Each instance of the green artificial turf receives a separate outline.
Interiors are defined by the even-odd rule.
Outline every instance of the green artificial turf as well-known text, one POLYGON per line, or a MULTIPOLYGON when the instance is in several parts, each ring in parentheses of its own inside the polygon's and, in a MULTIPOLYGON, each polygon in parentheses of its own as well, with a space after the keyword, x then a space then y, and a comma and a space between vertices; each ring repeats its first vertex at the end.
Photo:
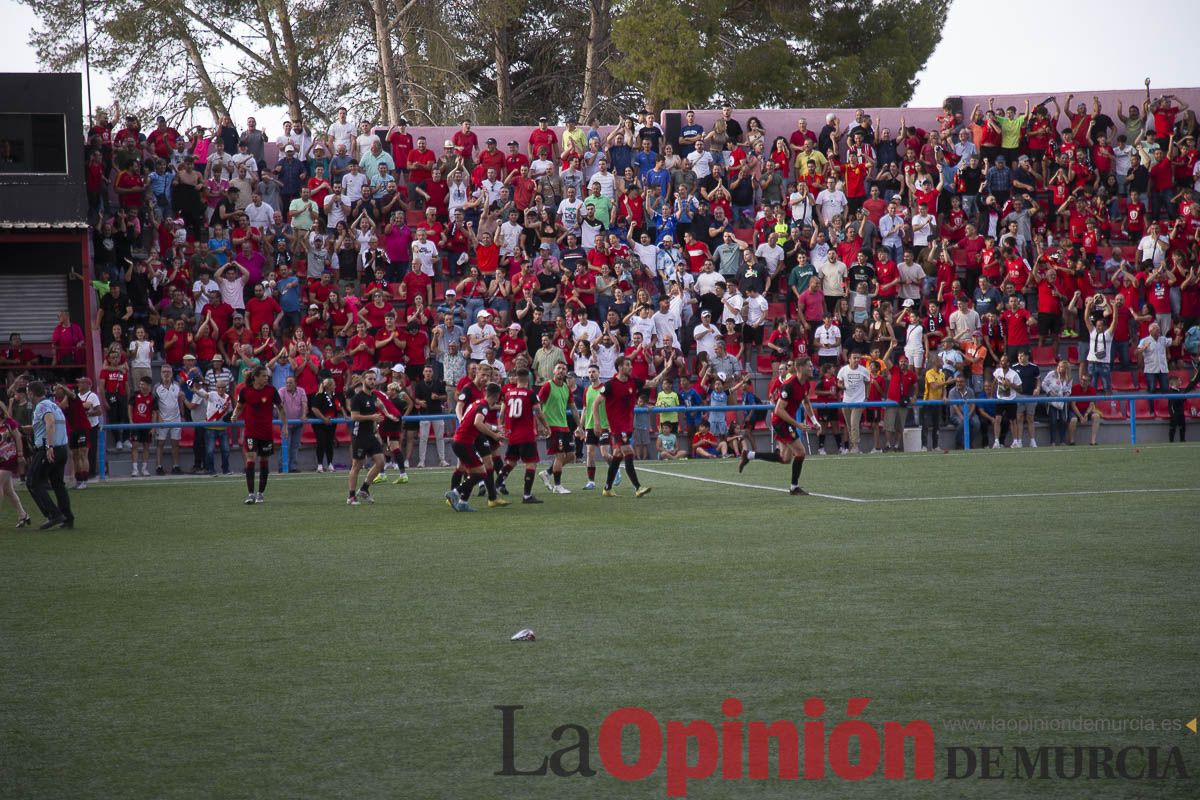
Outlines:
POLYGON ((344 506, 345 474, 272 477, 265 505, 245 508, 242 478, 109 483, 74 493, 76 531, 0 531, 0 798, 665 798, 665 764, 643 782, 619 782, 604 772, 595 748, 601 721, 614 708, 639 705, 666 719, 722 721, 721 700, 740 697, 744 720, 804 719, 803 700, 824 697, 829 730, 843 719, 847 697, 871 697, 866 721, 926 719, 935 728, 935 781, 843 781, 692 781, 688 797, 1196 797, 1199 780, 945 780, 947 746, 1179 746, 1190 775, 1200 774, 1200 738, 1185 730, 1070 733, 963 732, 946 729, 944 720, 983 718, 1192 719, 1200 710, 1196 576, 1200 561, 1200 448, 1154 446, 810 458, 802 484, 810 491, 874 501, 917 496, 1038 495, 901 502, 860 502, 783 494, 789 473, 782 466, 755 462, 740 476, 732 462, 641 464, 652 495, 635 501, 627 481, 614 500, 581 490, 582 470, 568 470, 569 498, 536 489, 546 504, 455 515, 441 501, 448 473, 415 470, 408 486, 378 486, 374 506, 344 506), (588 728, 595 778, 501 777, 501 704, 517 705, 516 766, 528 770, 557 747, 549 733, 564 722, 588 728), (747 485, 732 486, 658 474, 650 469, 747 485), (536 630, 537 642, 508 641, 523 626, 536 630))

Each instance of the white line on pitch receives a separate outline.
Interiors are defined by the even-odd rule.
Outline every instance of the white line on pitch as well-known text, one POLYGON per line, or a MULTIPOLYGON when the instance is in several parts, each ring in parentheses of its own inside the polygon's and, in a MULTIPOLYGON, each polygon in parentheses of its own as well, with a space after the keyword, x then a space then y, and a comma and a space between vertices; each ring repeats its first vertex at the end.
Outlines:
MULTIPOLYGON (((687 475, 642 467, 638 471, 654 474, 683 479, 729 486, 786 493, 790 490, 784 488, 767 486, 687 475)), ((812 496, 858 503, 869 502, 862 499, 833 495, 808 492, 812 496)))
POLYGON ((955 500, 1005 499, 1051 497, 1127 494, 1154 493, 1178 493, 1199 492, 1200 488, 1141 488, 1133 489, 1088 490, 1030 493, 988 494, 970 495, 887 498, 871 498, 858 501, 869 503, 924 502, 955 500))

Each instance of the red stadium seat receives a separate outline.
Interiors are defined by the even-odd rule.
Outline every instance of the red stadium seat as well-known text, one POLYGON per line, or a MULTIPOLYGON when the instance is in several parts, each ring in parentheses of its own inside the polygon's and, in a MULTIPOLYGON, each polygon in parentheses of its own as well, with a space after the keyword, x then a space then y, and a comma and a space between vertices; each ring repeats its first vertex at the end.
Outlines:
POLYGON ((1138 388, 1135 377, 1136 373, 1122 370, 1111 372, 1112 386, 1114 392, 1125 392, 1134 391, 1138 388))
POLYGON ((425 215, 423 211, 415 210, 409 210, 406 214, 406 221, 410 226, 414 226, 424 221, 425 215))
POLYGON ((1135 415, 1137 420, 1152 420, 1156 418, 1155 410, 1150 400, 1135 400, 1135 415))
POLYGON ((1076 345, 1069 345, 1067 348, 1067 360, 1072 365, 1078 365, 1080 361, 1079 347, 1076 345))
POLYGON ((185 449, 193 447, 197 429, 193 428, 183 428, 181 431, 180 447, 185 449))
POLYGON ((760 354, 757 356, 756 367, 758 372, 764 374, 770 375, 773 371, 773 359, 770 355, 760 354))
POLYGON ((1036 365, 1042 367, 1057 365, 1057 354, 1055 348, 1051 346, 1035 346, 1031 348, 1031 361, 1036 365))
POLYGON ((1200 398, 1193 398, 1184 401, 1184 413, 1186 418, 1194 419, 1200 419, 1200 398))
POLYGON ((773 319, 787 318, 787 307, 786 303, 780 302, 773 302, 769 304, 768 313, 768 318, 773 319))
POLYGON ((749 244, 753 245, 753 229, 739 228, 733 231, 736 238, 749 244))
POLYGON ((1128 401, 1103 400, 1097 399, 1096 403, 1102 417, 1107 420, 1128 420, 1128 401))

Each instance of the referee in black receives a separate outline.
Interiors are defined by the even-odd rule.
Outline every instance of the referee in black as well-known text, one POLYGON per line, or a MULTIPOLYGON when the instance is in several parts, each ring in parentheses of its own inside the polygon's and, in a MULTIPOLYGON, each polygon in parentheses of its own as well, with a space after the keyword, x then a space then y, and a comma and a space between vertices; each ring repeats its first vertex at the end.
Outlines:
POLYGON ((64 472, 68 456, 66 420, 63 411, 52 399, 48 398, 45 384, 39 381, 32 381, 28 386, 29 395, 35 406, 33 417, 34 447, 26 478, 27 487, 46 520, 40 527, 42 531, 58 527, 72 529, 75 519, 71 509, 69 496, 64 483, 64 472), (57 504, 49 497, 51 487, 57 500, 57 504))

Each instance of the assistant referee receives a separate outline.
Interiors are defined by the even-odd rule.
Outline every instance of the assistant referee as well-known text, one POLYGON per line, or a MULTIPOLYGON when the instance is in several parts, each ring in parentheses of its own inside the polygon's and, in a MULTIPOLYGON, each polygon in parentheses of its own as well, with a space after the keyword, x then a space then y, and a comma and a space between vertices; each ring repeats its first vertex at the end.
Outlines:
POLYGON ((69 496, 64 483, 64 471, 68 457, 66 421, 63 411, 52 399, 48 398, 45 384, 39 381, 32 381, 28 386, 28 392, 35 405, 33 421, 34 447, 26 478, 26 486, 46 520, 39 528, 43 530, 59 527, 68 529, 73 528, 75 519, 71 509, 69 496), (50 498, 49 488, 53 488, 57 504, 50 498))

